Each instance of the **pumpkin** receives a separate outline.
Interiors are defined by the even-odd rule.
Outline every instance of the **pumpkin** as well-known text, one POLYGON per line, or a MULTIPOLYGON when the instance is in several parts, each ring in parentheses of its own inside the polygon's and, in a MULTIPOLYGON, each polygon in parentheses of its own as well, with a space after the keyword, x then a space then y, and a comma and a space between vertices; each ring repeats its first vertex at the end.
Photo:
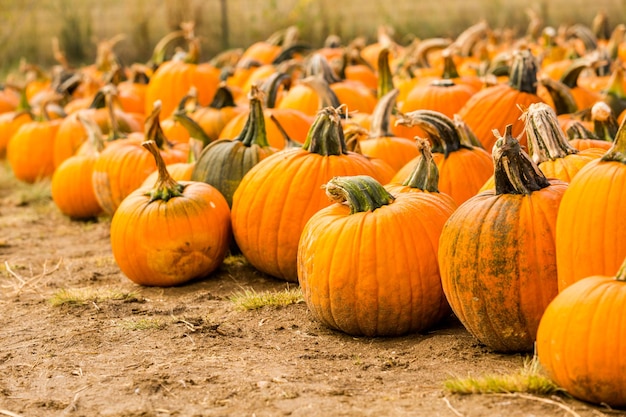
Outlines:
POLYGON ((33 116, 30 105, 27 99, 26 90, 22 90, 20 93, 20 102, 14 111, 8 111, 0 114, 0 158, 4 158, 6 155, 6 148, 11 137, 18 129, 22 125, 33 120, 33 116))
POLYGON ((441 285, 437 259, 438 238, 444 223, 455 209, 452 200, 442 200, 428 192, 391 194, 372 177, 360 176, 334 177, 325 186, 326 194, 334 204, 315 213, 304 227, 298 247, 298 278, 307 306, 315 318, 330 327, 355 336, 394 336, 426 330, 450 313, 441 285))
POLYGON ((623 122, 619 128, 613 146, 600 158, 590 162, 581 169, 571 182, 561 204, 556 229, 557 257, 559 287, 560 291, 582 278, 595 275, 611 276, 619 267, 626 254, 626 228, 624 204, 621 204, 620 199, 626 189, 626 129, 623 122), (586 256, 590 248, 594 248, 594 256, 586 256))
POLYGON ((338 109, 330 107, 322 110, 311 127, 305 142, 301 148, 288 148, 269 156, 258 163, 245 174, 233 196, 232 215, 233 232, 236 242, 245 258, 258 270, 280 279, 293 282, 297 281, 296 263, 298 240, 306 222, 316 212, 329 204, 321 187, 333 177, 360 174, 378 177, 377 168, 363 155, 347 151, 338 109))
POLYGON ((43 113, 40 118, 26 122, 20 126, 10 138, 7 144, 6 153, 6 157, 12 170, 14 175, 18 180, 29 183, 33 183, 45 178, 51 177, 54 171, 53 152, 55 137, 62 119, 49 119, 44 105, 43 113))
POLYGON ((195 86, 198 91, 198 100, 201 105, 208 105, 214 96, 220 81, 220 70, 209 63, 198 63, 200 50, 199 39, 193 34, 193 25, 183 27, 185 37, 189 47, 187 52, 175 56, 158 67, 150 79, 145 95, 146 115, 151 113, 153 103, 159 99, 162 103, 161 119, 165 119, 173 113, 182 97, 187 94, 191 86, 195 86))
MULTIPOLYGON (((282 149, 288 144, 283 132, 285 131, 288 137, 299 144, 303 143, 307 133, 311 127, 313 119, 308 115, 297 109, 277 107, 275 104, 277 89, 291 77, 287 74, 276 72, 262 85, 258 87, 265 92, 266 101, 264 108, 264 114, 267 137, 269 145, 277 149, 282 149), (273 118, 278 121, 280 127, 271 119, 273 118)), ((249 109, 240 112, 229 120, 221 131, 219 135, 218 139, 231 139, 239 135, 247 122, 249 113, 249 109)))
POLYGON ((626 262, 624 262, 614 276, 591 276, 583 278, 560 292, 548 306, 540 322, 537 337, 536 350, 539 361, 549 377, 569 394, 584 401, 621 408, 626 406, 626 371, 625 347, 624 338, 626 331, 623 315, 626 311, 626 262))
MULTIPOLYGON (((493 172, 493 163, 490 154, 479 146, 475 146, 477 140, 464 122, 458 116, 454 121, 442 113, 429 110, 417 110, 403 115, 399 115, 397 123, 413 126, 418 126, 425 131, 433 146, 433 153, 439 172, 439 187, 441 191, 449 195, 459 204, 474 196, 493 172)), ((413 170, 419 159, 419 156, 414 158, 397 171, 391 182, 402 183, 413 170)))
POLYGON ((390 165, 395 173, 419 154, 412 140, 406 138, 395 136, 390 129, 390 120, 392 112, 395 107, 395 99, 398 94, 398 89, 393 89, 379 100, 372 115, 372 121, 369 138, 360 140, 360 147, 363 154, 369 157, 382 159, 390 165))
POLYGON ((495 171, 496 188, 479 193, 459 206, 445 225, 440 237, 439 262, 444 292, 454 313, 471 334, 492 350, 504 352, 530 351, 533 347, 539 322, 546 307, 557 294, 556 251, 555 241, 557 212, 567 184, 559 180, 546 178, 523 150, 511 132, 512 126, 508 125, 504 135, 497 140, 493 152, 495 171))
POLYGON ((106 214, 113 215, 124 198, 141 185, 144 180, 154 171, 154 165, 150 154, 141 145, 146 139, 155 141, 163 153, 162 156, 166 164, 185 161, 188 155, 188 143, 176 144, 169 144, 159 125, 160 102, 156 102, 153 113, 146 119, 145 133, 133 133, 126 138, 122 138, 109 142, 108 146, 100 153, 94 165, 92 180, 97 199, 106 214))
MULTIPOLYGON (((512 124, 512 134, 518 138, 524 129, 523 121, 518 120, 520 115, 518 105, 526 107, 533 103, 543 101, 537 94, 537 64, 534 57, 529 50, 518 50, 514 55, 508 83, 500 83, 480 90, 470 98, 459 112, 460 116, 469 126, 476 135, 486 150, 491 151, 495 141, 492 129, 503 130, 507 124, 512 124)), ((521 145, 526 145, 525 137, 520 137, 521 145)))
POLYGON ((591 148, 597 148, 604 149, 605 151, 611 148, 613 142, 599 139, 595 134, 595 133, 586 128, 584 124, 579 121, 574 121, 567 127, 566 133, 570 145, 579 151, 591 148))
POLYGON ((97 216, 103 211, 96 197, 92 182, 93 168, 98 155, 104 148, 102 133, 96 123, 90 118, 79 115, 79 119, 87 131, 89 138, 78 153, 64 160, 54 171, 51 181, 51 192, 53 201, 63 214, 74 219, 89 219, 97 216))
MULTIPOLYGON (((545 103, 535 103, 523 112, 522 118, 525 122, 525 131, 528 143, 529 155, 546 177, 559 179, 569 183, 584 165, 602 156, 605 151, 599 148, 592 148, 581 151, 571 146, 560 126, 555 110, 545 103)), ((481 189, 483 190, 494 187, 494 177, 492 176, 481 189)))
POLYGON ((53 153, 54 166, 58 167, 64 160, 75 154, 88 137, 88 134, 78 115, 90 118, 96 122, 103 134, 107 135, 111 141, 132 132, 142 132, 143 126, 133 116, 114 106, 114 100, 117 93, 116 87, 111 84, 100 89, 93 99, 89 108, 75 111, 67 116, 62 120, 55 138, 53 153))
POLYGON ((156 161, 159 173, 157 184, 152 188, 139 188, 127 196, 116 211, 111 222, 111 246, 114 257, 121 271, 131 280, 139 285, 168 287, 182 284, 193 279, 207 276, 221 265, 226 255, 231 232, 229 207, 222 195, 210 185, 198 182, 177 182, 169 176, 159 148, 154 141, 146 141, 143 145, 152 155, 156 161))
POLYGON ((266 135, 264 114, 259 91, 256 86, 252 86, 250 97, 250 109, 247 122, 240 134, 231 140, 227 139, 222 139, 212 142, 203 149, 195 165, 191 176, 192 180, 205 182, 213 186, 223 194, 230 207, 232 203, 233 194, 244 176, 251 168, 263 159, 277 151, 277 149, 270 147, 266 135))

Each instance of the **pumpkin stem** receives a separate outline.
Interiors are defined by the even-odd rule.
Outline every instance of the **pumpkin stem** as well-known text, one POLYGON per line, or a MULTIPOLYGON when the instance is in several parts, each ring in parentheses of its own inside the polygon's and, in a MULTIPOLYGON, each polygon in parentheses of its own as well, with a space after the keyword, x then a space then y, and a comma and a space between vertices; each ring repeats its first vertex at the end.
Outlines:
POLYGON ((556 113, 550 106, 545 103, 533 103, 523 112, 521 117, 525 123, 525 130, 528 140, 529 152, 535 165, 547 161, 562 158, 568 155, 578 153, 578 150, 571 146, 559 124, 556 113))
POLYGON ((78 119, 86 130, 88 138, 86 142, 94 151, 94 153, 100 153, 104 148, 104 140, 101 129, 93 119, 89 117, 85 117, 85 115, 80 112, 76 115, 78 119))
POLYGON ((517 139, 512 136, 512 124, 506 126, 504 135, 500 136, 499 132, 494 128, 493 133, 498 139, 493 147, 494 171, 494 175, 496 195, 505 194, 524 194, 528 195, 550 185, 546 177, 528 155, 522 148, 517 139))
POLYGON ((526 49, 515 51, 510 71, 509 85, 519 91, 533 94, 537 94, 537 78, 538 66, 536 61, 530 50, 526 49))
POLYGON ((468 149, 477 148, 485 149, 482 144, 475 134, 467 124, 461 117, 461 116, 455 113, 453 120, 455 127, 460 139, 461 146, 468 149))
POLYGON ((188 131, 191 138, 195 138, 203 143, 203 146, 207 146, 209 143, 213 142, 213 138, 209 137, 202 127, 194 120, 188 116, 185 110, 176 110, 172 115, 173 119, 180 124, 188 131))
POLYGON ((391 72, 389 60, 390 53, 389 49, 385 47, 380 50, 378 57, 378 74, 377 95, 380 100, 391 91, 394 89, 393 76, 391 72))
POLYGON ((161 200, 166 202, 174 197, 181 196, 185 187, 173 179, 167 170, 166 165, 160 153, 160 149, 154 140, 147 140, 142 143, 142 146, 150 152, 154 156, 158 172, 158 178, 153 188, 144 195, 150 196, 150 202, 161 200))
POLYGON ((318 97, 318 109, 322 110, 327 107, 339 108, 341 104, 337 96, 331 88, 327 81, 324 80, 324 78, 317 76, 310 76, 312 77, 307 77, 301 80, 301 82, 311 88, 317 93, 318 97))
POLYGON ((285 90, 289 89, 291 85, 292 77, 286 73, 280 72, 275 72, 266 79, 261 86, 261 91, 265 98, 265 107, 271 109, 275 108, 276 103, 278 96, 280 87, 283 86, 285 90))
POLYGON ((626 258, 623 263, 621 265, 615 277, 616 280, 619 281, 626 282, 626 258))
POLYGON ((355 176, 342 176, 332 178, 324 187, 326 194, 331 201, 335 203, 347 203, 350 209, 350 214, 371 211, 386 205, 392 203, 395 199, 380 183, 370 176, 361 175, 355 176))
POLYGON ((601 158, 602 161, 611 161, 620 162, 626 164, 626 126, 625 128, 626 121, 626 117, 622 122, 617 132, 612 146, 601 158))
POLYGON ((326 81, 329 85, 341 81, 341 80, 333 70, 325 56, 318 53, 314 53, 309 59, 305 68, 305 73, 307 77, 311 76, 320 77, 326 81))
POLYGON ((621 65, 617 65, 611 74, 607 88, 602 92, 603 100, 608 104, 615 115, 618 115, 626 109, 626 92, 624 88, 624 70, 621 65))
POLYGON ((121 133, 116 113, 115 114, 114 102, 118 92, 116 87, 112 84, 108 84, 101 89, 104 95, 105 104, 107 109, 107 113, 109 117, 110 129, 109 140, 117 140, 126 136, 122 133, 121 133))
POLYGON ((586 128, 584 124, 578 120, 574 120, 569 126, 566 131, 567 136, 569 140, 580 139, 599 139, 597 135, 593 132, 586 128))
POLYGON ((390 127, 390 122, 391 116, 396 104, 396 100, 399 94, 399 89, 392 89, 379 100, 375 107, 371 117, 370 137, 373 138, 390 137, 394 135, 390 127))
POLYGON ((269 116, 271 120, 276 126, 283 137, 285 141, 285 148, 298 148, 302 146, 300 143, 292 139, 279 121, 275 116, 273 113, 269 116))
POLYGON ((263 107, 260 96, 262 96, 257 85, 252 85, 248 98, 249 98, 250 109, 248 117, 241 133, 234 139, 242 142, 245 146, 249 147, 255 144, 261 147, 268 147, 269 143, 267 139, 263 107))
POLYGON ((439 176, 439 170, 433 158, 430 143, 427 139, 416 137, 417 146, 420 153, 417 164, 411 173, 403 183, 402 185, 421 190, 435 193, 439 192, 438 186, 439 176))
POLYGON ((450 153, 458 150, 463 147, 460 136, 453 121, 449 117, 442 113, 435 111, 422 109, 403 114, 399 113, 396 123, 408 126, 418 126, 424 130, 433 144, 432 152, 443 153, 447 159, 450 153))
POLYGON ((177 41, 181 38, 184 38, 185 34, 181 29, 177 31, 171 32, 166 35, 162 38, 157 43, 154 47, 152 57, 151 57, 147 66, 154 68, 156 68, 168 59, 166 57, 168 47, 176 41, 177 41))
POLYGON ((443 72, 441 78, 450 80, 451 79, 458 78, 460 77, 455 63, 451 49, 448 48, 442 51, 442 56, 444 60, 444 65, 443 72))
POLYGON ((318 112, 317 116, 308 132, 306 139, 302 147, 302 149, 325 156, 346 154, 347 152, 343 129, 341 123, 340 108, 326 107, 318 112))
POLYGON ((226 83, 222 82, 218 87, 215 94, 209 107, 216 109, 221 109, 227 107, 235 107, 236 105, 232 92, 226 83))
POLYGON ((550 78, 549 76, 544 76, 539 79, 540 84, 546 88, 552 98, 556 110, 556 114, 571 114, 578 111, 578 106, 572 93, 570 88, 563 83, 550 78))
POLYGON ((594 129, 594 133, 599 139, 612 142, 616 137, 619 127, 617 120, 610 106, 603 101, 599 101, 592 106, 591 111, 591 118, 593 122, 594 129))
POLYGON ((160 124, 159 117, 161 110, 161 101, 157 99, 154 104, 152 113, 146 118, 144 126, 145 132, 145 136, 147 141, 153 140, 159 149, 163 149, 163 148, 167 142, 164 133, 160 124))

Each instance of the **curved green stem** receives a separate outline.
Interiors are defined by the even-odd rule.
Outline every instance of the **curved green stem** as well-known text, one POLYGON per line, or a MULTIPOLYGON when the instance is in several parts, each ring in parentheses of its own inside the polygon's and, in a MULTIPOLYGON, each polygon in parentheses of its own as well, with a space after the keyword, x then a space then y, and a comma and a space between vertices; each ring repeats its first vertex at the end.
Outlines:
POLYGON ((411 173, 403 183, 402 185, 425 191, 438 193, 439 170, 433 158, 431 151, 430 142, 426 139, 420 138, 416 138, 417 145, 421 155, 416 166, 411 173))
POLYGON ((537 76, 538 66, 536 61, 530 50, 524 49, 515 52, 510 71, 509 85, 521 92, 536 94, 537 92, 537 76))
POLYGON ((396 104, 396 100, 399 93, 399 89, 392 89, 377 102, 371 117, 370 137, 375 138, 395 136, 391 130, 390 123, 391 116, 396 104))
POLYGON ((174 197, 181 196, 185 187, 173 179, 167 170, 166 165, 160 153, 160 150, 157 144, 153 140, 149 140, 142 143, 142 146, 150 152, 154 156, 158 172, 158 178, 154 187, 144 195, 150 196, 150 203, 159 200, 167 202, 170 199, 174 197))
POLYGON ((347 203, 350 209, 350 214, 362 212, 373 211, 381 207, 392 203, 395 199, 383 186, 372 177, 364 175, 352 176, 334 177, 324 187, 327 195, 332 202, 339 203, 347 203))
POLYGON ((319 112, 311 127, 308 132, 305 142, 302 147, 302 149, 325 156, 346 154, 347 152, 343 130, 341 123, 341 118, 338 109, 331 107, 326 107, 319 112))

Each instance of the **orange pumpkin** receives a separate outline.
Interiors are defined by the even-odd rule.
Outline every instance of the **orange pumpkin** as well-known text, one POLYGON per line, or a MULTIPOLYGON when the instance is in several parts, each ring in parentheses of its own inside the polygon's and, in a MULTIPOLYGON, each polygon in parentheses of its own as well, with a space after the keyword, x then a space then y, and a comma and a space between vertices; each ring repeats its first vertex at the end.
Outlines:
POLYGON ((153 112, 146 122, 146 133, 132 133, 129 137, 116 140, 109 143, 105 150, 100 153, 94 165, 92 179, 96 198, 106 214, 113 215, 124 198, 140 186, 145 179, 154 171, 154 164, 149 152, 141 146, 145 140, 154 140, 161 151, 166 164, 185 161, 188 155, 188 143, 170 145, 162 133, 158 119, 160 111, 158 102, 153 112))
POLYGON ((92 182, 93 168, 98 155, 104 147, 102 133, 96 123, 87 117, 79 116, 81 122, 87 130, 89 138, 79 153, 64 160, 54 171, 51 182, 51 192, 53 201, 63 214, 75 219, 86 219, 98 216, 103 211, 96 197, 92 182))
POLYGON ((626 312, 626 262, 624 262, 614 276, 591 276, 581 279, 558 294, 547 308, 540 322, 537 337, 536 351, 539 361, 549 377, 569 394, 584 401, 621 408, 626 406, 626 374, 625 329, 623 317, 626 312))
POLYGON ((555 230, 558 207, 568 184, 558 180, 548 180, 531 160, 511 134, 511 125, 507 125, 504 137, 499 138, 494 147, 496 189, 482 192, 460 205, 445 225, 440 238, 439 263, 445 295, 456 316, 477 339, 493 350, 507 352, 532 350, 539 322, 546 307, 557 293, 555 230))
POLYGON ((617 271, 626 255, 626 226, 624 205, 619 202, 626 189, 626 129, 622 122, 612 147, 600 158, 586 164, 571 182, 561 204, 556 229, 557 254, 559 286, 560 291, 577 281, 588 276, 599 275, 610 276, 617 271), (590 248, 594 248, 594 256, 583 256, 590 248))
POLYGON ((334 204, 315 213, 304 227, 298 247, 298 278, 307 306, 315 318, 330 327, 355 336, 395 336, 428 329, 450 313, 441 285, 437 260, 438 238, 445 222, 456 207, 451 199, 443 200, 428 192, 391 194, 379 183, 369 176, 336 176, 325 185, 326 194, 334 204))
MULTIPOLYGON (((471 143, 469 138, 473 133, 458 116, 454 121, 442 113, 429 110, 417 110, 401 116, 397 122, 411 126, 417 125, 426 132, 428 137, 433 145, 433 154, 439 170, 439 187, 442 192, 448 194, 459 204, 474 196, 485 182, 493 174, 493 163, 490 154, 480 147, 471 143), (467 136, 467 143, 462 139, 467 136)), ((397 171, 392 181, 400 183, 404 181, 413 170, 419 160, 419 156, 410 161, 397 171)))
POLYGON ((492 132, 494 129, 503 130, 507 124, 512 124, 512 134, 516 137, 520 137, 521 145, 526 146, 526 139, 521 134, 524 128, 523 121, 519 120, 520 113, 518 105, 527 107, 534 102, 544 102, 537 94, 537 63, 529 50, 520 50, 515 53, 512 64, 508 83, 500 83, 480 90, 470 98, 459 112, 460 116, 469 126, 478 138, 486 150, 490 152, 496 140, 492 132))
POLYGON ((257 269, 275 277, 293 282, 297 281, 296 260, 298 241, 305 223, 318 210, 330 204, 325 197, 321 186, 335 176, 364 174, 377 178, 378 174, 377 168, 363 155, 347 151, 338 111, 332 107, 321 111, 311 128, 302 148, 289 148, 276 153, 260 161, 244 176, 233 196, 232 215, 233 230, 236 242, 246 259, 257 269))
POLYGON ((111 221, 111 247, 116 261, 122 272, 131 280, 140 285, 169 287, 182 284, 196 278, 205 277, 220 266, 227 253, 231 230, 229 208, 223 196, 210 185, 198 182, 176 182, 169 176, 159 148, 154 141, 146 141, 143 146, 148 149, 156 161, 159 173, 159 180, 153 188, 141 188, 134 191, 123 200, 111 221))

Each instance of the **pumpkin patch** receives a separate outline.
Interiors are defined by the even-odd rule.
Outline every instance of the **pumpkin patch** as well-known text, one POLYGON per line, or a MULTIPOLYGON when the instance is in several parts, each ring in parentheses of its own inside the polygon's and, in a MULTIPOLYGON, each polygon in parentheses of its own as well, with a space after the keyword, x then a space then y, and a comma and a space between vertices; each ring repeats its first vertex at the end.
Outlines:
MULTIPOLYGON (((388 22, 373 30, 358 13, 371 12, 372 2, 363 2, 345 15, 344 5, 299 1, 285 9, 282 1, 240 7, 240 2, 130 2, 112 20, 133 9, 136 17, 130 32, 105 35, 111 4, 52 7, 53 0, 32 12, 9 1, 7 17, 25 17, 4 30, 7 39, 32 20, 39 28, 27 37, 47 39, 36 51, 48 61, 32 62, 31 48, 0 80, 0 318, 0 414, 5 415, 336 415, 510 415, 620 415, 626 408, 621 347, 625 236, 621 198, 626 146, 626 99, 623 61, 626 29, 616 14, 599 13, 589 25, 558 20, 560 13, 517 12, 464 27, 476 5, 446 5, 445 21, 459 20, 450 31, 430 17, 442 5, 414 2, 402 13, 420 28, 414 31, 394 16, 404 3, 377 5, 377 15, 388 22), (53 9, 64 15, 44 24, 41 18, 53 9), (246 29, 255 39, 227 37, 246 29), (49 37, 47 24, 65 28, 49 37), (159 21, 160 9, 167 9, 168 22, 159 21), (263 30, 254 30, 251 20, 262 22, 263 30), (150 19, 138 11, 150 8, 150 19)), ((21 48, 5 41, 7 56, 21 48)), ((506 2, 491 11, 511 10, 506 2)))

